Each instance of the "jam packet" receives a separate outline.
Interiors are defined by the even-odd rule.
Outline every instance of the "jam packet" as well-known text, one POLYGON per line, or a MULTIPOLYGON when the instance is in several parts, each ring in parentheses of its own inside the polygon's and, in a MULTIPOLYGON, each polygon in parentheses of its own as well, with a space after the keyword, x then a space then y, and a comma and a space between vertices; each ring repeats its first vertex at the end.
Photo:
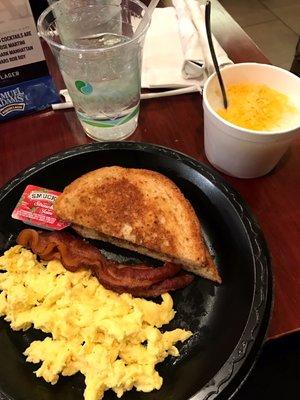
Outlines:
POLYGON ((29 225, 50 230, 61 230, 69 226, 69 223, 61 220, 55 215, 53 208, 53 203, 60 194, 60 192, 32 185, 28 185, 21 197, 11 216, 15 219, 20 220, 29 225))

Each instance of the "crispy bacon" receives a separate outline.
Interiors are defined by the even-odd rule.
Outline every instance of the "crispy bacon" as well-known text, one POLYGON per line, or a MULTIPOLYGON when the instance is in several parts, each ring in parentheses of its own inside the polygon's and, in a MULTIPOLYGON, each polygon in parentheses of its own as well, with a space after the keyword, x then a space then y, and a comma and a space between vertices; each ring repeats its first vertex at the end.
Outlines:
POLYGON ((29 248, 42 259, 46 261, 55 259, 60 260, 66 269, 72 272, 74 272, 83 267, 96 267, 101 263, 103 258, 98 249, 83 240, 72 235, 66 232, 42 232, 31 229, 25 229, 20 232, 16 242, 24 247, 29 248))
POLYGON ((193 275, 180 272, 181 266, 173 263, 167 262, 161 267, 151 267, 144 265, 118 265, 108 260, 102 255, 98 249, 82 239, 74 236, 66 232, 42 232, 31 229, 24 229, 19 235, 17 239, 17 243, 25 247, 30 249, 42 259, 47 261, 55 259, 60 260, 67 270, 74 272, 81 268, 90 268, 103 286, 118 293, 130 293, 135 296, 148 297, 154 297, 166 292, 186 286, 193 280, 193 275))
POLYGON ((193 281, 194 277, 193 275, 186 272, 180 272, 179 274, 171 278, 168 278, 150 286, 145 288, 130 288, 132 287, 126 288, 117 286, 103 284, 103 286, 110 290, 112 290, 118 293, 130 293, 136 297, 143 297, 147 298, 152 297, 156 297, 164 293, 182 288, 188 285, 193 281))
POLYGON ((173 263, 166 262, 162 267, 151 267, 142 265, 124 266, 106 262, 102 267, 95 270, 96 277, 99 275, 99 280, 105 284, 129 288, 145 288, 163 280, 174 276, 181 270, 180 266, 173 263))

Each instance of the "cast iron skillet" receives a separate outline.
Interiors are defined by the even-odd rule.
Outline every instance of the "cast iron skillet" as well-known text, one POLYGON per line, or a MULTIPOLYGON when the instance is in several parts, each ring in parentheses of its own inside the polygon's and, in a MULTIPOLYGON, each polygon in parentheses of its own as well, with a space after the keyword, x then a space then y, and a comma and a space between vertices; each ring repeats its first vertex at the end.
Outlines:
MULTIPOLYGON (((176 151, 148 144, 128 142, 112 142, 80 146, 54 155, 25 170, 1 189, 0 194, 0 252, 13 245, 17 234, 26 225, 11 218, 11 213, 28 183, 60 191, 72 181, 84 173, 105 166, 119 166, 151 169, 163 173, 176 183, 193 206, 202 224, 210 248, 213 252, 223 281, 221 286, 199 277, 189 286, 172 294, 177 315, 165 329, 179 327, 191 330, 194 334, 189 340, 179 347, 181 355, 177 358, 170 357, 157 367, 164 379, 162 389, 147 394, 135 391, 127 392, 122 399, 160 400, 213 399, 228 399, 239 387, 251 368, 264 339, 270 315, 272 286, 269 254, 260 228, 243 200, 218 174, 208 167, 176 151)), ((32 372, 38 367, 26 362, 22 353, 31 341, 44 337, 41 333, 32 329, 25 332, 13 332, 2 318, 0 324, 0 389, 3 399, 60 400, 82 399, 84 380, 80 374, 66 378, 60 378, 58 384, 53 386, 34 376, 32 372)), ((98 242, 98 247, 115 259, 150 262, 137 254, 98 242)), ((117 398, 112 391, 106 391, 105 400, 117 398)))

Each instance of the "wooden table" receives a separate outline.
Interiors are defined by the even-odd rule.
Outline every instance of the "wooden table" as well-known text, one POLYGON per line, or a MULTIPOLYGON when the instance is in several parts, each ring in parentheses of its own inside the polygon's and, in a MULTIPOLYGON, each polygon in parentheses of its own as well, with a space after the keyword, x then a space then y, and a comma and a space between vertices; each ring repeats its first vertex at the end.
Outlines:
MULTIPOLYGON (((258 179, 244 180, 234 178, 224 175, 224 179, 237 189, 248 203, 259 221, 265 234, 272 257, 275 280, 275 303, 268 337, 273 338, 300 329, 300 167, 300 138, 298 138, 276 168, 266 176, 258 179)), ((91 142, 84 132, 73 110, 59 111, 54 112, 49 110, 6 122, 0 124, 0 186, 20 171, 35 162, 51 154, 70 147, 91 142)), ((140 141, 160 144, 183 152, 203 162, 208 163, 203 150, 203 120, 202 99, 198 93, 142 101, 138 129, 129 139, 135 141, 140 141)), ((249 61, 267 63, 267 59, 240 27, 216 0, 213 4, 212 18, 213 32, 230 57, 236 63, 249 61)), ((61 79, 54 64, 49 62, 51 71, 60 87, 61 79)))

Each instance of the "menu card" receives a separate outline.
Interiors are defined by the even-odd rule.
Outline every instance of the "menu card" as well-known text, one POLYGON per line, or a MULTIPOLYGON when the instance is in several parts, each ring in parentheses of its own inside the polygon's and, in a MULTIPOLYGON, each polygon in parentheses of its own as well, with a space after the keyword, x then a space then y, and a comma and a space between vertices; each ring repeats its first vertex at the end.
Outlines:
POLYGON ((47 108, 50 104, 55 103, 60 101, 52 79, 49 74, 40 40, 38 35, 29 0, 0 0, 0 121, 22 115, 26 113, 41 110, 47 108))

